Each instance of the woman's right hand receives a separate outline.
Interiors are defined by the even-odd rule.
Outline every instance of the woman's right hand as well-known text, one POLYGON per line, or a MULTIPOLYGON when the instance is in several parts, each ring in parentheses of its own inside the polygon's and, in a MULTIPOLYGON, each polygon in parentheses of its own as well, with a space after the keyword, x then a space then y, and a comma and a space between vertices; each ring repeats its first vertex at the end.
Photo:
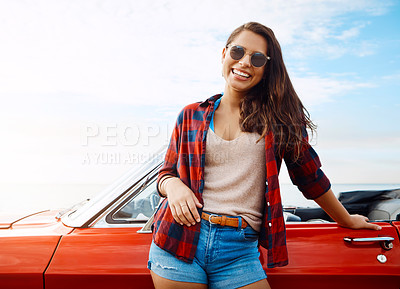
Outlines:
POLYGON ((173 216, 176 222, 182 225, 185 225, 189 227, 196 224, 196 221, 199 222, 201 221, 197 208, 201 208, 202 204, 198 200, 192 190, 187 186, 177 177, 173 177, 173 178, 165 180, 167 182, 164 187, 164 190, 167 196, 169 205, 173 216))

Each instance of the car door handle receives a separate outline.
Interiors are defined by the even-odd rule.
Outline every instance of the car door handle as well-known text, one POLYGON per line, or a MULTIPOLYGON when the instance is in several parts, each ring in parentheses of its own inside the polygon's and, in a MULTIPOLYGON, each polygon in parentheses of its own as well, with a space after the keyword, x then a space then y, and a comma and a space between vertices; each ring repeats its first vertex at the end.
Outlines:
POLYGON ((393 237, 373 237, 361 238, 357 238, 345 237, 343 240, 346 242, 352 243, 371 242, 380 242, 380 243, 384 250, 389 250, 393 248, 393 243, 391 242, 395 240, 394 239, 393 237))

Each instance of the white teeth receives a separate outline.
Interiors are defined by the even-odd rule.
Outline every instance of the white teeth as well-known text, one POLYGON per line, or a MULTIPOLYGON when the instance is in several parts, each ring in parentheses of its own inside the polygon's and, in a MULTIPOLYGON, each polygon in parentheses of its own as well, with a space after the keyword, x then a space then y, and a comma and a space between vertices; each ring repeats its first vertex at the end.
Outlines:
POLYGON ((239 71, 235 69, 233 69, 233 73, 238 75, 241 76, 248 78, 250 77, 250 75, 243 72, 239 71))

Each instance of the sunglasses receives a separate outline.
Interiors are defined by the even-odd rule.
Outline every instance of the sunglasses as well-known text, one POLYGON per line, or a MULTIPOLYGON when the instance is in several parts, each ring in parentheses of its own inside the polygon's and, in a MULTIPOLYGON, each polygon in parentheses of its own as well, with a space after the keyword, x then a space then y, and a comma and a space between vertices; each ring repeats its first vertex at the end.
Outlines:
MULTIPOLYGON (((251 64, 255 67, 261 67, 265 65, 268 60, 270 60, 270 57, 265 55, 264 54, 259 52, 256 52, 252 54, 251 53, 250 58, 251 64)), ((227 48, 230 48, 230 57, 235 60, 239 60, 243 58, 244 57, 246 53, 246 49, 243 47, 239 45, 233 45, 231 46, 227 46, 227 48)))

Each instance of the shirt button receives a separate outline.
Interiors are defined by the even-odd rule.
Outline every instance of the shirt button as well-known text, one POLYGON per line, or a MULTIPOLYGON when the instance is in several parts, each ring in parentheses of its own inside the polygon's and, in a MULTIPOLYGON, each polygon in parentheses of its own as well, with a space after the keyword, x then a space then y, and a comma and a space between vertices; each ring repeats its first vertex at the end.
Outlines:
POLYGON ((266 185, 268 186, 268 181, 266 181, 266 185))
POLYGON ((267 206, 270 206, 270 204, 271 203, 267 202, 267 206))
POLYGON ((271 227, 272 227, 272 223, 268 223, 268 226, 271 227))

